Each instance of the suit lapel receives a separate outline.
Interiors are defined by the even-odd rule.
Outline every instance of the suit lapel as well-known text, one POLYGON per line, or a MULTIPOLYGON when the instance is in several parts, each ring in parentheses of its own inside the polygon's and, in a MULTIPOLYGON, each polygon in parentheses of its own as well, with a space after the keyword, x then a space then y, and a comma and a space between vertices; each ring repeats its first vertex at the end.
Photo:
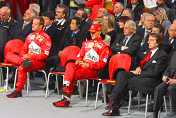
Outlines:
POLYGON ((151 65, 151 64, 154 59, 155 61, 158 56, 160 51, 160 49, 158 49, 155 53, 150 59, 149 61, 145 63, 143 68, 145 69, 146 68, 151 65))

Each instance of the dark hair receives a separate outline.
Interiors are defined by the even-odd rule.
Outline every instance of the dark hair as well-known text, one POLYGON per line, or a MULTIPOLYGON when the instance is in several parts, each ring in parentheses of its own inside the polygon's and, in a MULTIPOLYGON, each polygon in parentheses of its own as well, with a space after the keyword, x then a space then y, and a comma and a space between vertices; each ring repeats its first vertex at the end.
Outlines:
POLYGON ((124 23, 128 20, 129 20, 131 19, 127 16, 120 16, 119 18, 119 22, 123 22, 124 23))
POLYGON ((64 15, 65 13, 65 17, 66 16, 69 10, 68 9, 64 4, 58 4, 57 7, 64 9, 63 12, 64 15))
POLYGON ((83 11, 82 18, 84 20, 86 20, 88 16, 86 10, 85 12, 84 8, 79 8, 81 9, 77 9, 83 11))
POLYGON ((89 11, 90 16, 92 14, 92 10, 91 7, 86 7, 83 9, 88 9, 89 11))
POLYGON ((81 28, 82 24, 82 19, 78 17, 73 17, 72 20, 76 20, 76 23, 79 29, 81 28))
POLYGON ((156 41, 160 48, 162 46, 163 42, 163 36, 159 33, 152 33, 149 35, 156 38, 156 41))
POLYGON ((44 20, 42 16, 38 16, 38 17, 33 18, 36 19, 40 20, 40 25, 44 26, 44 20))
POLYGON ((55 17, 55 16, 54 12, 50 11, 47 11, 45 12, 41 15, 49 18, 49 19, 54 21, 55 17))
POLYGON ((164 35, 165 29, 165 27, 163 25, 159 24, 155 24, 154 27, 159 29, 159 33, 163 33, 161 34, 164 35))

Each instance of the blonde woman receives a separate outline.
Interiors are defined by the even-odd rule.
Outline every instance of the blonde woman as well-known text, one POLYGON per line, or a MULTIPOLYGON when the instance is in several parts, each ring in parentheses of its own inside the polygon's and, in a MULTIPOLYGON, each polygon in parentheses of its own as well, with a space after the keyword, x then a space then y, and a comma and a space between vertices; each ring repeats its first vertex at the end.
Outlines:
POLYGON ((93 22, 93 24, 100 24, 102 28, 102 34, 101 35, 104 42, 108 45, 110 45, 111 39, 111 38, 108 34, 107 36, 108 28, 107 26, 106 26, 103 18, 96 18, 93 22))
POLYGON ((158 8, 154 13, 156 19, 159 24, 161 24, 165 27, 165 31, 164 34, 165 36, 171 24, 171 22, 169 21, 165 11, 163 8, 158 8))
POLYGON ((112 44, 116 37, 117 31, 116 33, 115 26, 115 18, 112 14, 108 14, 103 17, 105 25, 107 28, 107 36, 108 34, 111 38, 110 46, 112 44))

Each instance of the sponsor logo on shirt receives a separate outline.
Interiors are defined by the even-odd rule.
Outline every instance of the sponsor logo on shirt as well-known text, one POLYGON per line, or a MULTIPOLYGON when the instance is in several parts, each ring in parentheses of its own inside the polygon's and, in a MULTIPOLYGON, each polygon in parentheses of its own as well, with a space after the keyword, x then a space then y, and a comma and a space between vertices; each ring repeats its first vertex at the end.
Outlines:
POLYGON ((31 53, 32 52, 36 54, 40 54, 41 52, 41 48, 33 41, 29 44, 29 48, 28 53, 31 53))
POLYGON ((87 52, 86 53, 84 57, 84 60, 90 60, 94 62, 98 62, 99 60, 99 56, 95 50, 91 49, 87 52))

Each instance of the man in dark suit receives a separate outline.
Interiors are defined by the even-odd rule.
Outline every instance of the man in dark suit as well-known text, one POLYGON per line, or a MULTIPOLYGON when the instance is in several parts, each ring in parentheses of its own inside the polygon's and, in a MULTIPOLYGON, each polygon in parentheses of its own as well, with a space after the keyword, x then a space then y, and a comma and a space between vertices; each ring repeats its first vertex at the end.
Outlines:
POLYGON ((175 63, 176 57, 176 51, 174 51, 170 62, 168 66, 164 72, 163 75, 162 80, 164 81, 155 88, 154 99, 154 111, 153 118, 158 118, 158 113, 163 103, 163 96, 166 94, 167 90, 171 99, 171 106, 170 106, 172 110, 172 114, 170 115, 174 115, 176 118, 176 61, 175 63))
POLYGON ((136 67, 136 62, 137 60, 136 56, 137 52, 140 47, 141 40, 135 33, 136 29, 136 25, 134 21, 130 20, 129 20, 127 21, 126 22, 124 28, 124 33, 119 35, 117 35, 117 36, 111 47, 112 51, 112 55, 116 54, 123 53, 130 55, 132 58, 132 59, 133 65, 132 63, 131 69, 137 68, 136 67))
POLYGON ((175 24, 171 24, 173 25, 170 25, 170 27, 168 31, 168 34, 170 34, 164 37, 164 42, 163 49, 166 50, 167 53, 170 54, 170 58, 172 54, 172 49, 173 51, 176 47, 176 25, 175 24))
POLYGON ((142 10, 144 7, 142 0, 131 0, 131 3, 128 4, 126 8, 128 8, 132 9, 132 10, 134 14, 134 18, 135 16, 134 21, 139 21, 142 13, 142 10))
POLYGON ((155 17, 151 14, 148 14, 144 16, 144 22, 143 20, 144 27, 143 25, 138 27, 137 26, 136 35, 137 35, 142 38, 141 45, 141 46, 138 52, 138 56, 139 60, 145 59, 143 58, 146 57, 142 54, 147 51, 145 50, 148 49, 148 42, 147 44, 149 35, 152 31, 152 27, 153 29, 155 17))
POLYGON ((86 12, 83 8, 79 8, 81 9, 78 9, 75 15, 75 17, 78 17, 82 19, 82 25, 81 30, 88 39, 91 37, 89 32, 88 31, 90 27, 90 24, 86 22, 87 17, 88 17, 86 12))
POLYGON ((16 22, 14 26, 10 32, 10 36, 9 40, 16 39, 20 39, 24 41, 24 43, 27 36, 28 35, 31 33, 32 33, 32 20, 37 16, 37 12, 36 11, 32 9, 28 9, 28 11, 27 9, 23 17, 23 20, 16 22))
POLYGON ((71 20, 71 22, 69 30, 66 31, 63 38, 62 39, 60 43, 58 57, 59 55, 59 59, 58 62, 60 63, 57 63, 56 70, 54 68, 53 71, 65 71, 64 68, 61 68, 60 61, 60 56, 62 52, 62 51, 65 47, 72 46, 72 45, 79 46, 81 49, 82 43, 82 42, 86 40, 86 37, 82 31, 80 30, 82 26, 82 22, 81 18, 75 17, 71 20))
POLYGON ((88 17, 90 17, 92 13, 92 11, 91 7, 85 7, 84 10, 86 11, 87 15, 87 19, 85 21, 89 24, 91 25, 92 24, 92 20, 88 17))
POLYGON ((118 32, 119 27, 118 22, 119 24, 119 20, 118 20, 121 15, 122 12, 124 8, 123 4, 119 2, 117 2, 114 6, 114 10, 115 16, 114 14, 115 18, 115 28, 118 32))
POLYGON ((3 6, 0 10, 0 15, 1 17, 0 26, 3 27, 7 32, 9 36, 10 32, 10 31, 12 27, 13 27, 15 22, 17 22, 11 17, 10 16, 10 12, 11 12, 9 8, 7 6, 3 6))
POLYGON ((149 54, 148 52, 147 55, 145 59, 139 62, 142 64, 134 70, 129 72, 123 71, 119 72, 117 76, 115 85, 111 93, 110 101, 109 102, 107 107, 106 105, 106 109, 109 109, 109 111, 102 114, 103 116, 107 116, 120 115, 119 109, 121 105, 120 101, 124 95, 124 90, 128 89, 127 88, 127 87, 133 90, 140 91, 147 93, 152 91, 156 85, 160 83, 160 76, 163 72, 166 66, 168 61, 168 57, 166 53, 161 49, 160 50, 160 46, 162 43, 162 36, 159 34, 151 33, 153 34, 150 34, 148 43, 151 50, 149 54))
POLYGON ((58 39, 61 37, 58 37, 59 31, 56 26, 53 22, 55 18, 55 16, 54 12, 50 11, 46 12, 45 11, 42 15, 42 16, 44 20, 45 21, 43 31, 44 29, 45 33, 47 33, 51 39, 52 43, 51 49, 48 57, 46 60, 45 66, 45 70, 48 75, 49 72, 51 67, 55 66, 56 62, 55 59, 56 61, 58 57, 57 54, 59 50, 59 45, 61 40, 58 39))

